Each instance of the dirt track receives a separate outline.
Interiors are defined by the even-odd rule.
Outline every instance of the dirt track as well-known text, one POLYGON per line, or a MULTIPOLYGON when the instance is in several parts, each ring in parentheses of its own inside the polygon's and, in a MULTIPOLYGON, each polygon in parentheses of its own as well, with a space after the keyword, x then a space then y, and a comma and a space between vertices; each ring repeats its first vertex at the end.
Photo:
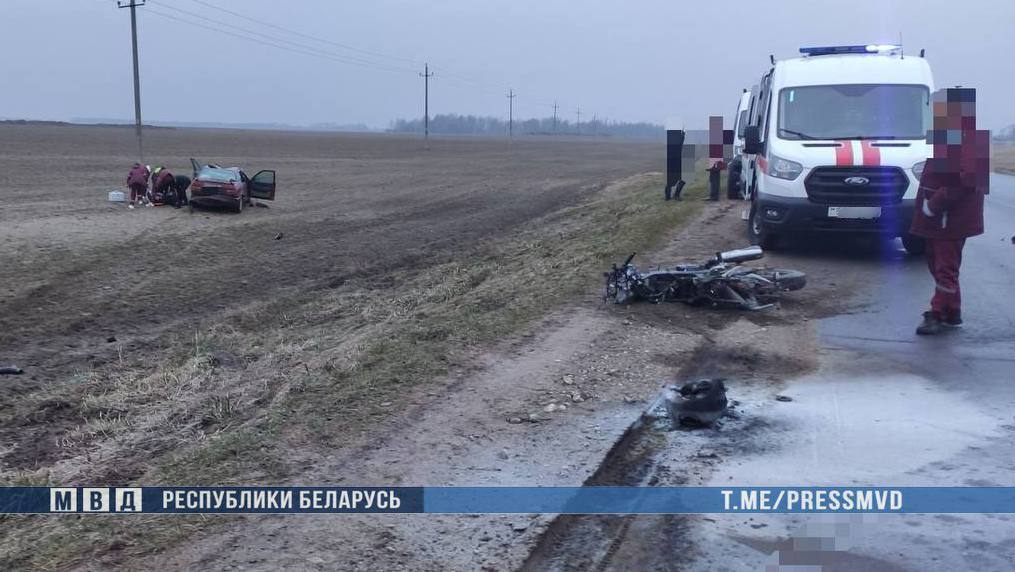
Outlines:
MULTIPOLYGON (((106 190, 120 186, 131 161, 132 131, 115 128, 0 126, 0 264, 6 276, 0 296, 0 360, 18 363, 28 375, 6 382, 0 397, 0 418, 15 397, 47 385, 73 382, 74 376, 119 359, 144 361, 223 312, 289 292, 328 288, 354 277, 365 280, 389 270, 423 267, 451 259, 461 248, 509 234, 517 225, 561 206, 577 202, 612 179, 659 167, 661 147, 627 143, 527 141, 513 146, 498 140, 431 140, 427 150, 416 137, 181 130, 153 130, 146 137, 147 157, 178 172, 186 172, 190 157, 248 169, 277 168, 280 196, 268 209, 250 209, 241 215, 160 208, 130 211, 105 201, 106 190)), ((57 453, 45 444, 76 419, 61 419, 59 402, 37 413, 37 425, 0 428, 0 440, 11 443, 3 460, 9 468, 28 469, 52 461, 57 453)))

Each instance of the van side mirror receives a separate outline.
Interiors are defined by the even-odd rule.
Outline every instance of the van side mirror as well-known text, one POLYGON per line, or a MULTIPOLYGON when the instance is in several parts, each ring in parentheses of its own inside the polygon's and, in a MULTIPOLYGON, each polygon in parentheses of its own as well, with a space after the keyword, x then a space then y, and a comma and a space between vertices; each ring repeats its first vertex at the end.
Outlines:
POLYGON ((747 125, 744 131, 744 153, 749 154, 759 154, 762 150, 762 145, 760 139, 760 131, 758 126, 754 125, 747 125))

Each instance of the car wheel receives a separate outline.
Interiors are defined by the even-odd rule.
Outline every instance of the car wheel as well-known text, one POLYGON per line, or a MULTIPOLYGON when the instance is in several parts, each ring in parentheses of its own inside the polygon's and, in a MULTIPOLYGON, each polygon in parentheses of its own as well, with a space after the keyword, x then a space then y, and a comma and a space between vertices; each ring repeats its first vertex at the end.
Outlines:
POLYGON ((907 233, 902 236, 902 242, 905 249, 909 254, 916 256, 925 254, 926 248, 926 242, 924 238, 907 233))
POLYGON ((773 250, 777 247, 778 237, 766 230, 763 225, 762 215, 755 200, 752 205, 748 219, 748 236, 751 244, 760 246, 766 250, 773 250))
POLYGON ((241 214, 243 211, 244 205, 244 201, 242 196, 237 199, 237 200, 234 206, 234 210, 237 214, 241 214))

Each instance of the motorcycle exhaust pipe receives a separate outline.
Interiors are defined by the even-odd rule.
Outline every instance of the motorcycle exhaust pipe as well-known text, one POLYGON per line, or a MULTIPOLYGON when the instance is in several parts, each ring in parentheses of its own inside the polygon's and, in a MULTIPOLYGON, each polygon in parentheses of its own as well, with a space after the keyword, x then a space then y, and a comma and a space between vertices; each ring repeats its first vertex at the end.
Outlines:
POLYGON ((759 246, 751 246, 749 247, 722 252, 718 254, 719 259, 724 262, 741 262, 760 259, 764 256, 763 249, 759 246))

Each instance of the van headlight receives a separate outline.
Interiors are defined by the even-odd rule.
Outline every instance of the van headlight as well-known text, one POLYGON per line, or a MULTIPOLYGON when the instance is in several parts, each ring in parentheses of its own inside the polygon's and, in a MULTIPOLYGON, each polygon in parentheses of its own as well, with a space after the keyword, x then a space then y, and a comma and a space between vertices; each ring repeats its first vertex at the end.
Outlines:
POLYGON ((774 177, 787 180, 794 180, 802 173, 802 165, 796 162, 781 158, 773 155, 769 162, 768 175, 774 177))
POLYGON ((922 177, 922 174, 924 170, 925 165, 925 161, 921 161, 913 165, 912 169, 913 173, 918 180, 922 177))

